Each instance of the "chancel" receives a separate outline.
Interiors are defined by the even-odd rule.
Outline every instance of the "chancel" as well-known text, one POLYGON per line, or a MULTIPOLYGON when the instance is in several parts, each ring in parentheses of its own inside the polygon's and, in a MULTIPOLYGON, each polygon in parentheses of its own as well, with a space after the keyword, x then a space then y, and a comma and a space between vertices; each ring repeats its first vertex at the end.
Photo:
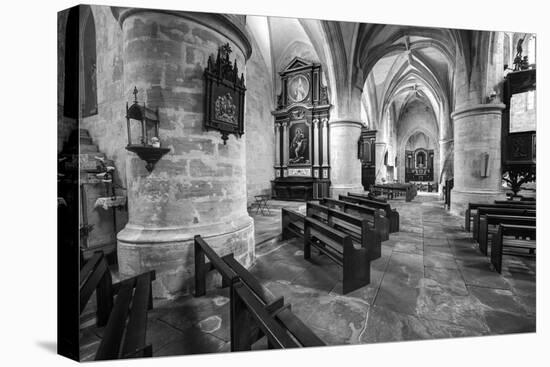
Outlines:
POLYGON ((81 5, 58 13, 58 124, 59 188, 58 211, 61 224, 78 222, 78 236, 64 236, 60 223, 60 252, 75 250, 74 265, 79 264, 78 342, 73 358, 82 360, 109 359, 491 335, 536 331, 536 35, 525 33, 483 31, 89 5, 81 5))

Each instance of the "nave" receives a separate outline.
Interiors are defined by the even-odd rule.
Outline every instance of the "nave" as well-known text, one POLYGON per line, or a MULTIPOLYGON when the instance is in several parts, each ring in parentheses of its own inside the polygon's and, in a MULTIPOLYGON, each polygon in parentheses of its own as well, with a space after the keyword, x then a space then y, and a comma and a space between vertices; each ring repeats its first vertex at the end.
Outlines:
MULTIPOLYGON (((435 194, 421 193, 409 203, 401 198, 389 201, 400 214, 400 231, 390 234, 389 240, 382 242, 382 257, 371 262, 371 284, 342 296, 341 269, 324 256, 319 256, 314 252, 310 261, 303 260, 303 246, 301 240, 295 238, 285 241, 280 241, 280 207, 304 211, 305 203, 276 201, 270 202, 270 215, 256 214, 254 208, 250 214, 255 220, 257 249, 255 265, 248 270, 274 295, 281 296, 292 305, 292 311, 328 345, 354 344, 503 334, 535 331, 536 283, 536 263, 533 257, 505 256, 502 275, 492 269, 488 258, 480 254, 477 243, 472 240, 472 234, 464 230, 464 219, 445 210, 442 203, 435 194)), ((217 287, 209 288, 203 297, 185 296, 171 300, 155 300, 155 306, 148 314, 147 339, 152 344, 154 356, 223 352, 230 351, 229 288, 219 288, 219 282, 217 287)), ((93 359, 102 333, 93 326, 84 329, 81 345, 82 359, 93 359)), ((266 349, 265 340, 259 340, 252 349, 266 349)))

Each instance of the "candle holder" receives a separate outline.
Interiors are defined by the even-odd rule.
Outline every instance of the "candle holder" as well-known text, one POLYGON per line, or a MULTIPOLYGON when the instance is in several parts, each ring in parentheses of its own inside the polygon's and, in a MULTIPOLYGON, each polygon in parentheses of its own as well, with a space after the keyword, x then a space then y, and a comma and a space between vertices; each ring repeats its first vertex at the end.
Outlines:
POLYGON ((126 116, 127 122, 128 144, 125 149, 136 154, 139 158, 145 161, 148 172, 152 172, 155 165, 170 149, 161 147, 159 136, 159 126, 160 122, 159 118, 158 107, 154 110, 147 107, 144 102, 141 106, 137 99, 138 90, 134 86, 134 103, 129 107, 126 103, 126 116), (140 122, 140 131, 139 142, 134 143, 132 139, 131 126, 132 120, 140 122), (151 139, 148 139, 151 131, 151 139))

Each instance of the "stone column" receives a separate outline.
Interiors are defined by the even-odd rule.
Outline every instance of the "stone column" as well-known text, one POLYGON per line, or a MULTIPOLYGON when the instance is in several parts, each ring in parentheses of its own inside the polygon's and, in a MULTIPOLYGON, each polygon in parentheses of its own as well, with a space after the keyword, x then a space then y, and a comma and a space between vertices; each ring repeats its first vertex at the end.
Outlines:
POLYGON ((375 166, 376 174, 375 183, 382 183, 382 177, 385 181, 387 175, 386 166, 384 163, 384 158, 386 151, 386 143, 382 142, 375 142, 375 166))
POLYGON ((284 121, 282 124, 283 132, 283 166, 282 164, 283 170, 283 176, 286 177, 288 173, 287 168, 288 170, 289 150, 289 136, 288 138, 289 130, 289 125, 288 121, 284 121))
POLYGON ((319 150, 320 146, 319 137, 319 119, 313 119, 312 124, 313 122, 313 142, 314 146, 313 165, 314 177, 318 178, 318 177, 322 176, 319 173, 319 150))
POLYGON ((503 104, 478 104, 455 110, 451 115, 454 127, 454 187, 451 194, 451 211, 462 216, 469 202, 488 202, 505 197, 501 184, 501 124, 503 104), (482 154, 489 153, 487 177, 481 177, 482 154))
POLYGON ((438 184, 439 194, 440 199, 443 199, 443 191, 442 189, 445 184, 445 180, 453 176, 453 155, 452 157, 454 140, 452 139, 445 139, 439 141, 439 153, 440 171, 438 184))
POLYGON ((124 87, 130 99, 135 84, 140 92, 138 98, 152 108, 160 108, 160 144, 171 149, 159 162, 150 174, 145 168, 145 162, 131 152, 127 157, 127 177, 129 220, 125 228, 118 234, 118 259, 121 276, 128 277, 153 268, 156 272, 156 280, 153 284, 154 297, 170 297, 191 291, 194 266, 193 236, 200 234, 219 255, 231 253, 247 268, 254 260, 254 224, 247 211, 245 139, 230 135, 226 146, 217 131, 203 132, 203 108, 204 89, 203 74, 209 55, 216 56, 219 46, 229 42, 232 49, 231 60, 236 59, 240 71, 244 71, 251 49, 237 17, 212 14, 113 8, 113 13, 117 16, 123 32, 124 87))
POLYGON ((360 136, 362 124, 358 121, 330 121, 330 155, 331 177, 331 196, 336 197, 340 194, 344 194, 349 191, 360 192, 364 191, 361 181, 361 163, 358 158, 357 149, 357 143, 360 136))

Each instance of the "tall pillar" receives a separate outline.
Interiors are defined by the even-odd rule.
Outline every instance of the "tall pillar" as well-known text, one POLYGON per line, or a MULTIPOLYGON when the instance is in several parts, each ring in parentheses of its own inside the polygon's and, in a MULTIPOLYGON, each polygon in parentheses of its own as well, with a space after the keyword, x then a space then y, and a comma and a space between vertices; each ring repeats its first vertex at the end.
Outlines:
POLYGON ((163 11, 144 9, 112 10, 117 16, 123 32, 124 87, 129 97, 135 84, 149 107, 159 108, 161 145, 170 148, 170 152, 159 161, 150 174, 145 168, 145 162, 132 153, 127 156, 127 178, 129 222, 117 236, 119 269, 122 277, 131 276, 153 268, 156 272, 156 280, 153 284, 154 297, 172 297, 179 293, 189 293, 192 287, 193 263, 193 237, 200 234, 219 255, 232 253, 247 268, 254 260, 254 224, 247 211, 245 140, 231 135, 225 146, 218 131, 203 132, 203 102, 204 94, 203 71, 210 55, 217 55, 218 47, 228 42, 232 49, 231 60, 236 58, 239 70, 245 71, 245 62, 250 54, 250 45, 236 18, 222 15, 163 11))
POLYGON ((340 194, 344 194, 349 191, 356 192, 360 192, 364 191, 361 181, 361 163, 358 157, 357 147, 357 143, 360 137, 362 124, 357 121, 330 121, 330 162, 331 172, 330 176, 331 180, 331 196, 336 197, 340 194))
POLYGON ((504 193, 501 187, 501 127, 503 104, 478 104, 456 110, 451 115, 454 127, 454 187, 451 194, 451 210, 455 213, 463 215, 469 202, 489 202, 504 197, 504 193), (489 154, 487 177, 481 172, 483 157, 485 153, 489 154))
POLYGON ((384 158, 386 151, 386 143, 382 142, 375 142, 375 166, 376 174, 375 183, 382 183, 384 178, 385 181, 387 174, 386 170, 386 166, 384 163, 384 158))
POLYGON ((443 196, 443 191, 442 189, 445 184, 445 181, 453 176, 453 149, 454 139, 444 139, 439 141, 439 160, 440 164, 438 185, 439 195, 442 200, 443 196))

